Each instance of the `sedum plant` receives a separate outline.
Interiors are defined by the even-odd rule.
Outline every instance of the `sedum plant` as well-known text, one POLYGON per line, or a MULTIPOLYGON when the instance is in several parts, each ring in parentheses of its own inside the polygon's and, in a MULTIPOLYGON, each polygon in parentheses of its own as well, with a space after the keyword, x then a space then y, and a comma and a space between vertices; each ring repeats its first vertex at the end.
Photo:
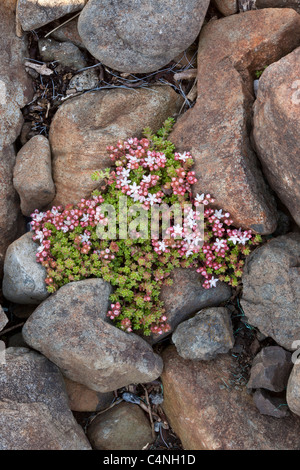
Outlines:
MULTIPOLYGON (((101 190, 94 191, 89 199, 81 199, 79 204, 55 207, 45 212, 35 211, 32 215, 33 240, 40 243, 37 252, 37 261, 45 267, 47 272, 46 283, 50 294, 65 284, 91 277, 100 277, 114 286, 108 317, 120 328, 127 332, 138 329, 144 334, 161 334, 169 330, 166 313, 159 295, 163 285, 172 285, 171 273, 176 267, 195 268, 203 277, 202 286, 207 289, 215 287, 219 281, 223 281, 233 286, 237 286, 242 275, 245 258, 261 240, 260 236, 252 234, 250 230, 234 229, 229 213, 213 207, 214 199, 208 194, 192 194, 192 186, 197 180, 192 170, 193 158, 189 152, 177 153, 174 146, 167 138, 173 124, 173 119, 169 118, 155 135, 149 129, 145 129, 143 139, 131 138, 107 149, 112 162, 112 168, 94 172, 92 178, 102 182, 101 190), (185 217, 180 224, 171 213, 171 224, 162 235, 161 227, 157 236, 152 235, 150 220, 152 209, 161 204, 176 205, 182 208, 185 217), (128 213, 128 224, 134 226, 129 235, 120 237, 122 229, 120 219, 125 209, 128 213), (112 219, 116 221, 112 235, 105 237, 111 221, 104 209, 108 204, 115 210, 112 219), (137 225, 136 203, 144 210, 144 217, 137 225), (199 230, 200 208, 202 209, 204 234, 199 230), (120 201, 126 197, 126 207, 120 207, 120 201), (99 238, 99 228, 102 234, 99 238)), ((161 224, 162 213, 158 212, 156 223, 161 224)))

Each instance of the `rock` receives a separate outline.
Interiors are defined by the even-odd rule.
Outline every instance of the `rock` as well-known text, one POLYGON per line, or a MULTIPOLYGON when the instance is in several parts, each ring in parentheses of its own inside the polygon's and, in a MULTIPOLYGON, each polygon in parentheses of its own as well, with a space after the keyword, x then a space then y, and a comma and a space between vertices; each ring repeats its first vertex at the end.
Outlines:
POLYGON ((293 368, 288 381, 287 390, 287 402, 289 407, 292 412, 299 416, 300 416, 300 369, 299 364, 295 364, 293 368))
POLYGON ((270 336, 280 345, 289 350, 293 349, 292 343, 300 338, 300 277, 299 268, 300 234, 292 233, 271 240, 266 244, 258 248, 250 255, 246 261, 243 277, 243 291, 241 303, 249 324, 255 326, 266 336, 270 336))
POLYGON ((253 97, 253 75, 255 70, 260 70, 266 65, 278 60, 298 46, 300 39, 300 16, 292 9, 267 9, 251 11, 210 22, 201 30, 198 53, 198 98, 194 107, 183 115, 178 121, 169 137, 179 151, 190 151, 195 160, 194 169, 199 182, 194 185, 194 191, 200 193, 210 193, 215 199, 215 205, 230 212, 236 226, 250 229, 261 234, 271 233, 276 229, 277 217, 274 201, 263 179, 257 160, 250 143, 249 132, 251 125, 253 97))
MULTIPOLYGON (((202 287, 203 277, 194 270, 190 269, 176 268, 171 275, 173 282, 173 286, 163 286, 161 292, 160 298, 164 303, 164 307, 166 311, 167 321, 171 328, 171 332, 182 322, 187 319, 200 310, 204 308, 217 306, 231 297, 231 289, 226 283, 217 283, 217 287, 210 289, 205 289, 202 287)), ((160 335, 151 335, 150 340, 152 344, 167 336, 170 332, 160 335)))
POLYGON ((58 61, 63 67, 67 67, 75 71, 83 68, 88 64, 79 48, 70 42, 58 42, 52 39, 40 39, 38 43, 39 51, 43 61, 47 62, 58 61))
POLYGON ((18 0, 17 11, 17 15, 24 31, 30 31, 41 27, 55 20, 73 12, 81 10, 86 4, 87 0, 56 0, 49 2, 49 0, 18 0))
POLYGON ((54 203, 57 205, 61 204, 76 203, 83 197, 89 197, 91 192, 100 184, 91 180, 91 173, 96 170, 104 169, 112 164, 106 149, 107 145, 116 145, 117 141, 131 137, 141 137, 143 129, 148 126, 154 131, 158 130, 166 118, 175 114, 182 105, 183 99, 170 87, 155 86, 147 89, 131 90, 120 89, 108 90, 103 90, 87 93, 79 97, 73 98, 62 105, 56 113, 51 124, 49 136, 53 159, 53 174, 57 193, 54 203))
POLYGON ((4 148, 8 147, 12 143, 16 140, 21 130, 23 122, 23 118, 22 114, 18 105, 14 99, 10 99, 10 93, 6 78, 0 78, 0 112, 2 117, 0 123, 0 151, 4 148))
POLYGON ((38 304, 44 300, 49 294, 46 289, 46 285, 44 281, 46 277, 46 271, 44 267, 36 261, 36 255, 38 246, 32 239, 32 232, 28 232, 11 244, 7 250, 4 263, 3 294, 9 301, 21 304, 38 304))
POLYGON ((16 158, 15 151, 13 146, 9 146, 0 152, 0 173, 1 177, 0 182, 0 259, 0 279, 2 279, 3 267, 5 254, 8 247, 22 232, 22 225, 21 214, 19 206, 19 198, 13 186, 13 170, 16 158))
POLYGON ((70 81, 68 87, 68 89, 74 89, 78 92, 92 89, 97 87, 97 86, 99 82, 99 75, 96 69, 90 69, 81 72, 73 76, 73 77, 70 81))
POLYGON ((133 334, 126 333, 110 324, 106 316, 109 304, 109 296, 112 291, 111 285, 101 279, 90 279, 82 281, 73 282, 61 287, 58 291, 39 306, 27 321, 23 329, 23 335, 27 344, 41 352, 59 367, 67 378, 82 384, 95 391, 108 392, 133 383, 149 382, 159 377, 163 366, 161 358, 154 353, 151 347, 141 338, 133 334))
POLYGON ((16 162, 13 175, 13 183, 15 188, 19 194, 21 201, 21 209, 23 214, 27 216, 31 215, 36 208, 40 210, 52 201, 55 195, 55 187, 52 179, 51 162, 51 152, 49 142, 47 138, 41 135, 36 135, 25 144, 17 154, 16 162))
POLYGON ((0 6, 1 27, 0 34, 0 46, 1 50, 0 63, 0 113, 1 117, 0 124, 0 151, 14 142, 19 134, 23 121, 22 114, 20 110, 32 99, 33 89, 30 78, 26 73, 23 65, 24 57, 28 57, 27 44, 25 37, 19 38, 16 35, 15 14, 16 0, 2 0, 0 6))
POLYGON ((256 0, 256 8, 291 8, 295 9, 299 14, 300 12, 300 4, 299 0, 256 0))
POLYGON ((255 96, 256 98, 257 96, 259 85, 259 81, 257 78, 255 81, 254 79, 253 85, 253 89, 255 96))
POLYGON ((145 0, 138 0, 134 2, 127 0, 117 0, 113 4, 108 0, 90 0, 79 16, 78 30, 84 44, 91 54, 104 64, 118 71, 136 73, 144 73, 154 71, 167 64, 176 56, 194 42, 199 33, 209 4, 209 0, 180 0, 175 2, 171 0, 154 0, 150 3, 145 0))
POLYGON ((51 34, 51 37, 56 40, 60 42, 71 42, 81 49, 85 49, 85 47, 79 35, 77 26, 78 24, 78 18, 74 18, 74 19, 58 29, 51 34))
POLYGON ((270 346, 262 349, 256 356, 252 364, 250 378, 247 385, 248 388, 257 389, 261 388, 276 392, 280 392, 286 389, 289 376, 293 365, 291 359, 291 353, 278 346, 270 346))
POLYGON ((295 450, 300 448, 300 419, 295 416, 290 416, 280 420, 259 414, 252 397, 243 385, 235 386, 236 377, 240 377, 241 371, 235 359, 228 355, 221 355, 212 361, 190 361, 182 359, 176 352, 176 347, 170 346, 163 352, 164 368, 162 379, 164 390, 164 398, 163 409, 173 430, 177 434, 186 450, 295 450))
POLYGON ((8 319, 5 313, 4 312, 3 308, 0 305, 0 331, 4 329, 4 328, 8 322, 8 319))
POLYGON ((93 448, 97 450, 112 450, 116 451, 123 450, 142 450, 147 444, 151 444, 154 440, 151 433, 151 426, 145 414, 138 405, 127 403, 122 403, 99 415, 95 418, 88 427, 87 434, 93 448))
POLYGON ((299 184, 300 172, 299 149, 298 138, 300 131, 300 46, 298 48, 277 62, 269 66, 264 72, 259 82, 259 92, 254 108, 254 126, 253 133, 258 155, 261 161, 264 173, 270 185, 284 204, 288 209, 298 225, 300 226, 300 191, 299 184))
POLYGON ((82 429, 76 422, 68 406, 68 400, 64 387, 63 380, 58 368, 44 357, 37 353, 26 348, 7 348, 6 353, 6 364, 0 366, 0 450, 89 450, 90 446, 82 429))
POLYGON ((81 384, 72 381, 66 378, 64 378, 66 389, 68 396, 69 402, 69 406, 72 411, 83 412, 97 412, 105 409, 109 407, 112 403, 115 395, 111 392, 103 393, 96 392, 87 388, 87 387, 81 384))
POLYGON ((15 141, 21 130, 23 119, 20 109, 24 107, 32 99, 33 89, 30 78, 26 73, 23 64, 24 57, 28 57, 27 45, 25 37, 19 38, 16 35, 15 12, 16 0, 4 0, 0 2, 0 16, 1 20, 0 37, 0 113, 1 117, 0 122, 0 232, 0 280, 2 279, 3 263, 6 250, 9 244, 22 233, 18 196, 12 185, 12 176, 15 159, 15 151, 12 145, 15 141))
POLYGON ((185 359, 198 360, 210 360, 214 358, 219 354, 226 353, 233 347, 234 343, 233 332, 229 312, 226 308, 222 307, 203 309, 192 318, 184 322, 179 324, 172 336, 172 339, 176 347, 178 354, 185 359))
POLYGON ((233 15, 234 14, 238 12, 238 0, 214 0, 213 2, 219 11, 225 16, 233 15))
POLYGON ((288 407, 284 399, 277 397, 272 397, 269 393, 264 390, 256 390, 253 396, 254 402, 256 406, 261 414, 271 416, 277 418, 283 418, 289 415, 288 407))

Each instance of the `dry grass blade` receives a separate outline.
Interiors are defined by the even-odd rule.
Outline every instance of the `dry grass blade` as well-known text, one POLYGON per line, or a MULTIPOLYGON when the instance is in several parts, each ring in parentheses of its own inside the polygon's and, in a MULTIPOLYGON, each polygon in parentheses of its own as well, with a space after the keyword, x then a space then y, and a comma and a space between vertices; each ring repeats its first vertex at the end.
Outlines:
POLYGON ((78 13, 61 24, 49 32, 43 37, 46 38, 52 34, 54 32, 63 26, 71 21, 75 18, 80 15, 81 12, 78 12, 78 13))
POLYGON ((0 336, 7 334, 7 333, 16 329, 19 328, 25 324, 25 322, 23 322, 19 324, 6 329, 0 332, 0 336))
POLYGON ((145 392, 145 396, 147 404, 148 412, 150 420, 152 433, 152 437, 155 438, 155 434, 154 425, 153 419, 152 412, 149 400, 148 392, 145 386, 143 384, 142 386, 145 392))

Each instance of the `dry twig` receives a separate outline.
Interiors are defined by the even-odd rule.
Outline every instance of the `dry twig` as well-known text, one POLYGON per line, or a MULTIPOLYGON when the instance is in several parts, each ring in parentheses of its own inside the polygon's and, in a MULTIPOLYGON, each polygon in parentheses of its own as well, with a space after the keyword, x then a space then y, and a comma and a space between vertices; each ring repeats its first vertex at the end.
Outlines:
POLYGON ((78 13, 61 24, 49 32, 43 37, 46 38, 52 34, 54 32, 63 26, 71 21, 75 18, 80 15, 81 12, 78 12, 78 13))

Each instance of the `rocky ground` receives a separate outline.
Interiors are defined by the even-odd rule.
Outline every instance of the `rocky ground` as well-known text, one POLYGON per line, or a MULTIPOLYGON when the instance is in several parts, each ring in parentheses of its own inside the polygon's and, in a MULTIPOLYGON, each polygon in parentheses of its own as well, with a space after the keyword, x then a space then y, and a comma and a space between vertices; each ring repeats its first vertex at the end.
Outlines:
POLYGON ((123 450, 153 449, 222 450, 300 450, 300 367, 297 360, 300 343, 300 158, 299 149, 300 121, 300 2, 296 0, 202 0, 135 2, 105 0, 58 0, 51 7, 42 0, 1 0, 0 9, 2 24, 0 35, 0 280, 0 450, 74 449, 123 450), (213 194, 216 206, 230 212, 235 225, 263 236, 263 243, 248 256, 241 283, 235 289, 220 281, 212 290, 201 286, 201 275, 192 269, 177 268, 172 272, 173 286, 164 286, 161 295, 171 329, 167 334, 146 336, 121 331, 107 317, 112 286, 101 278, 68 283, 50 296, 45 283, 45 268, 36 262, 37 246, 28 227, 33 211, 80 201, 99 185, 91 179, 91 172, 110 166, 105 147, 132 136, 140 137, 145 126, 157 131, 170 115, 177 121, 169 138, 181 152, 190 151, 195 160, 196 192, 213 194))

